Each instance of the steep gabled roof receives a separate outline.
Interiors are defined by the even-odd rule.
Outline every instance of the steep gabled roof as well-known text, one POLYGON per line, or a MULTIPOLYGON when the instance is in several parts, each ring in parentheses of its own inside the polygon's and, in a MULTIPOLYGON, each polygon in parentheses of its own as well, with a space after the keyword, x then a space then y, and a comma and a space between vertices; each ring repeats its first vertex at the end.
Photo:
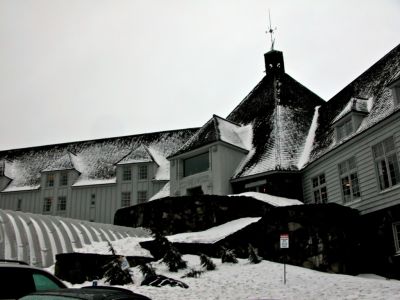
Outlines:
POLYGON ((311 155, 310 163, 340 144, 335 144, 333 122, 345 112, 350 101, 353 97, 368 99, 372 102, 369 113, 365 116, 355 134, 359 134, 379 122, 400 108, 394 106, 392 95, 388 85, 398 77, 400 73, 400 44, 392 50, 333 97, 324 105, 320 107, 318 125, 311 155))
POLYGON ((322 99, 285 73, 277 74, 269 72, 250 93, 229 115, 226 119, 244 125, 252 124, 253 130, 253 147, 245 159, 236 171, 235 178, 244 177, 276 170, 298 170, 297 165, 308 134, 316 107, 324 103, 322 99))
POLYGON ((137 148, 133 150, 126 156, 117 163, 117 165, 127 164, 138 163, 152 162, 153 160, 146 146, 145 146, 141 144, 137 148))
POLYGON ((35 189, 39 187, 41 174, 43 170, 49 171, 58 169, 60 167, 67 167, 72 165, 80 174, 79 179, 72 185, 77 186, 96 184, 112 183, 115 182, 116 170, 116 163, 128 155, 134 149, 141 145, 157 151, 158 155, 166 157, 175 151, 186 142, 186 140, 196 132, 197 128, 150 133, 121 137, 60 144, 29 148, 0 151, 0 160, 5 160, 5 170, 12 181, 4 191, 13 191, 31 189, 35 189), (66 156, 69 151, 70 160, 69 162, 66 156))

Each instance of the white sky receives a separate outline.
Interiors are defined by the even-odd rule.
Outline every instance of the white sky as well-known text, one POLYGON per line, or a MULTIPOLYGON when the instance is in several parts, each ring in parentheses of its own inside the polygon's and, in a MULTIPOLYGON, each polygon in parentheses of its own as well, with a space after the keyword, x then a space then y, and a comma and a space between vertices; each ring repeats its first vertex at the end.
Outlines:
POLYGON ((270 49, 269 37, 265 34, 268 24, 268 9, 270 9, 273 25, 277 27, 275 48, 284 52, 286 72, 324 99, 331 97, 400 42, 400 0, 333 0, 329 1, 307 0, 278 1, 259 0, 29 0, 0 0, 0 150, 183 128, 201 126, 214 114, 224 117, 245 97, 264 75, 263 54, 270 49))

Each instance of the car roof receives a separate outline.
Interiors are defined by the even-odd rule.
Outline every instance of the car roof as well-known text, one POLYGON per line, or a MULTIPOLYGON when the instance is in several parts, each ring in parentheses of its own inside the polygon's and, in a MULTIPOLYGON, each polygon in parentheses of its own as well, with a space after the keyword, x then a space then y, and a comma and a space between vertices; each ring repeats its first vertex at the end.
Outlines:
POLYGON ((91 300, 101 300, 124 299, 130 299, 145 300, 151 298, 138 294, 126 289, 109 287, 98 287, 94 288, 80 288, 82 289, 74 288, 67 288, 61 289, 36 292, 29 295, 42 296, 51 296, 74 297, 78 299, 91 300))

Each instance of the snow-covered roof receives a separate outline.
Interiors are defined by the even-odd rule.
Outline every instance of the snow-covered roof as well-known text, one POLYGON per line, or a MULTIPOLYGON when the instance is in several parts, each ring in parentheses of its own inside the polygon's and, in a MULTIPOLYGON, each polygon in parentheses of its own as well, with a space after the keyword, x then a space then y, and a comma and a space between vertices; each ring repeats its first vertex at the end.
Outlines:
POLYGON ((333 119, 332 124, 335 123, 351 112, 356 112, 366 114, 368 114, 370 111, 373 103, 372 98, 368 99, 360 98, 356 97, 352 97, 341 112, 333 119))
POLYGON ((167 238, 170 242, 177 243, 203 243, 212 244, 221 240, 253 223, 257 222, 262 218, 258 217, 254 218, 248 217, 231 221, 221 225, 208 229, 204 231, 196 232, 191 232, 183 233, 167 236, 167 238))
POLYGON ((118 165, 127 164, 139 163, 152 162, 153 160, 146 146, 142 145, 139 145, 136 149, 132 150, 129 154, 117 163, 118 165))
POLYGON ((21 149, 0 151, 0 160, 5 160, 5 173, 12 180, 3 192, 35 189, 39 188, 40 184, 41 172, 46 171, 53 171, 73 168, 81 174, 73 186, 80 186, 98 184, 106 184, 115 183, 116 179, 116 164, 125 158, 127 159, 142 145, 147 148, 153 157, 159 168, 155 179, 162 180, 169 180, 169 166, 166 166, 166 157, 177 150, 191 136, 198 130, 195 128, 160 132, 129 136, 87 141, 69 143, 45 146, 21 149))
POLYGON ((215 115, 190 138, 179 150, 174 153, 171 157, 187 152, 218 141, 224 142, 231 145, 246 151, 250 150, 252 146, 252 129, 251 125, 243 126, 227 120, 215 115))
POLYGON ((316 106, 322 105, 324 101, 285 73, 278 75, 268 73, 261 81, 239 105, 228 115, 227 119, 236 123, 246 125, 251 124, 253 129, 252 148, 239 166, 235 173, 234 178, 245 177, 276 170, 283 170, 287 171, 298 170, 298 163, 306 141, 312 122, 316 106))
POLYGON ((303 202, 300 201, 296 199, 292 199, 283 197, 275 196, 263 193, 253 192, 244 192, 244 193, 228 195, 231 197, 236 196, 244 196, 251 197, 269 204, 275 207, 279 207, 297 205, 303 205, 303 202))
POLYGON ((148 201, 151 201, 167 197, 171 196, 170 195, 170 182, 168 181, 161 189, 161 190, 151 197, 148 201))
POLYGON ((400 109, 399 105, 395 108, 392 94, 389 85, 396 80, 400 73, 400 44, 392 50, 323 105, 319 109, 318 125, 313 146, 310 157, 310 163, 329 151, 341 145, 334 142, 334 127, 331 125, 338 120, 352 109, 354 109, 354 99, 369 99, 367 100, 357 100, 355 108, 359 111, 368 112, 353 136, 358 135, 400 109))

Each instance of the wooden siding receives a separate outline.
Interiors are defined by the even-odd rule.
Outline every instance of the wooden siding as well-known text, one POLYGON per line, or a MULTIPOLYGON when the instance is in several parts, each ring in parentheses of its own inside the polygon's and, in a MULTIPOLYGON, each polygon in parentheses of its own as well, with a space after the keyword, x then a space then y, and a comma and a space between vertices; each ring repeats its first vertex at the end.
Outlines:
POLYGON ((388 189, 381 191, 379 188, 379 184, 372 151, 372 146, 391 136, 395 137, 394 138, 398 159, 400 159, 400 112, 398 111, 393 115, 366 131, 339 146, 305 168, 302 179, 304 197, 305 203, 313 203, 313 197, 311 179, 318 174, 325 173, 328 196, 328 202, 334 202, 358 209, 363 214, 386 208, 400 203, 400 183, 388 189), (361 195, 361 198, 352 202, 344 203, 343 202, 338 164, 348 159, 353 156, 356 158, 357 166, 357 171, 361 195))

